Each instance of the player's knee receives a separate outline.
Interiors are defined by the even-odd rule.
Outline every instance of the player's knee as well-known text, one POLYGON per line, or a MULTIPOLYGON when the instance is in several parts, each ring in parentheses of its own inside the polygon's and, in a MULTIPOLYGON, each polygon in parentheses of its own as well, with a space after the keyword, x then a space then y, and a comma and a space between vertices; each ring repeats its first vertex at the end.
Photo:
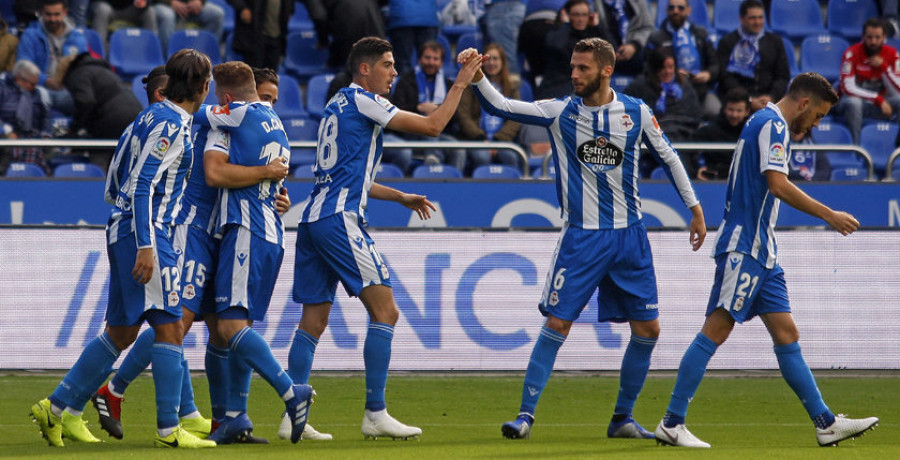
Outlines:
POLYGON ((640 337, 652 339, 658 339, 660 332, 660 326, 658 320, 654 320, 650 321, 631 321, 631 328, 632 334, 640 337))
POLYGON ((549 316, 545 324, 546 327, 564 336, 568 336, 573 322, 550 316, 549 316))
POLYGON ((107 327, 106 332, 108 336, 115 346, 121 351, 123 351, 133 344, 136 339, 139 332, 139 327, 129 327, 125 328, 119 327, 107 327))

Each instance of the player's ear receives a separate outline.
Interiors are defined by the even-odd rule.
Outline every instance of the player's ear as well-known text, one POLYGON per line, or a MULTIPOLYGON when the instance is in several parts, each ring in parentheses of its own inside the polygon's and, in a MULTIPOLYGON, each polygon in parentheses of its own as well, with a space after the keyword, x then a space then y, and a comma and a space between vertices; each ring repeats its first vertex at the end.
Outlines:
POLYGON ((371 69, 370 65, 366 62, 362 62, 359 67, 359 72, 361 76, 367 77, 371 69))
POLYGON ((801 96, 798 101, 798 110, 799 112, 803 112, 807 110, 810 106, 811 104, 811 98, 808 96, 801 96))
POLYGON ((612 65, 607 65, 602 67, 601 72, 601 76, 605 78, 611 78, 612 74, 614 73, 614 69, 612 65))

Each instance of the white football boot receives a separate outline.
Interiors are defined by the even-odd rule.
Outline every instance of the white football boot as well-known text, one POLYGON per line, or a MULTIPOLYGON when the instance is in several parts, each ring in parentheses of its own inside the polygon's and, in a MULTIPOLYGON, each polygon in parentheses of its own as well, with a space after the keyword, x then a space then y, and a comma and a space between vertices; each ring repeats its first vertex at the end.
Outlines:
POLYGON ((379 437, 386 437, 406 440, 410 438, 417 438, 423 432, 420 428, 406 425, 398 421, 388 414, 386 409, 374 412, 367 409, 363 418, 361 431, 366 439, 370 438, 375 439, 379 437))
POLYGON ((701 440, 695 436, 688 430, 684 424, 679 424, 672 428, 668 428, 664 426, 663 422, 660 422, 656 429, 654 434, 658 444, 684 447, 703 448, 710 448, 711 445, 701 440))
POLYGON ((876 417, 870 417, 862 419, 852 419, 848 418, 842 414, 835 415, 835 423, 824 429, 816 429, 817 443, 821 446, 836 446, 840 442, 850 438, 854 439, 860 436, 877 425, 880 420, 876 417))
MULTIPOLYGON (((314 428, 307 422, 301 435, 301 440, 325 441, 329 441, 333 439, 333 435, 326 433, 321 433, 314 428)), ((285 413, 279 427, 278 434, 279 438, 289 440, 291 433, 291 422, 286 413, 285 413)))

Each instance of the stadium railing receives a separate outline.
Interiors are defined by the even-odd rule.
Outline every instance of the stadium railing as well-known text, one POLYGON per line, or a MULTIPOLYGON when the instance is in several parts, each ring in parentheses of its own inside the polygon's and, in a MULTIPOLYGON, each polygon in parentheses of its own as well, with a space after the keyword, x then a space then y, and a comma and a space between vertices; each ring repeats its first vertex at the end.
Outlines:
POLYGON ((897 180, 893 176, 893 164, 896 159, 900 156, 900 147, 899 147, 893 151, 889 157, 886 167, 885 174, 885 180, 890 181, 897 180))

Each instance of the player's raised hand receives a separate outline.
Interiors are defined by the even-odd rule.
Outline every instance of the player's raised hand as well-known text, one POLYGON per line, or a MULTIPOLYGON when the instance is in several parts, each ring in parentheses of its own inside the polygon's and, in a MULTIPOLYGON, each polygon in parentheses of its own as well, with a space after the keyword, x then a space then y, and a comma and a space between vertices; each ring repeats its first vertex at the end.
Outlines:
POLYGON ((404 206, 416 212, 420 220, 428 220, 431 216, 431 211, 436 211, 436 208, 433 203, 428 200, 427 196, 407 193, 403 193, 403 194, 398 202, 404 206))
POLYGON ((840 211, 834 211, 824 220, 837 231, 846 236, 856 231, 859 227, 859 222, 854 216, 846 212, 840 211))
POLYGON ((266 173, 267 171, 266 179, 278 181, 283 180, 289 174, 289 168, 287 160, 283 157, 279 156, 272 160, 266 167, 266 173))
POLYGON ((458 54, 457 61, 462 65, 457 76, 457 81, 467 84, 472 81, 474 76, 479 75, 479 77, 475 81, 480 80, 481 71, 480 70, 482 63, 488 59, 488 56, 479 54, 474 48, 467 48, 458 54))
POLYGON ((132 273, 134 280, 141 284, 146 284, 152 277, 154 267, 153 248, 140 248, 137 252, 135 263, 132 273))

